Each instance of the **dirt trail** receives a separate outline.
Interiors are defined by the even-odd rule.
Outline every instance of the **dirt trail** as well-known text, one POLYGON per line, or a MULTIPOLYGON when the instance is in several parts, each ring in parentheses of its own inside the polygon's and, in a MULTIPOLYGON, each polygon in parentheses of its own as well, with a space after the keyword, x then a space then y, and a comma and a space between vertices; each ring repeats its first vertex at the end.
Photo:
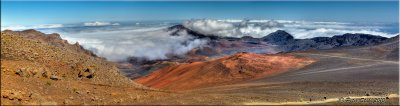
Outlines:
POLYGON ((353 96, 337 98, 332 98, 320 101, 308 101, 292 102, 247 102, 242 104, 245 105, 305 105, 320 104, 336 102, 339 102, 340 100, 359 99, 363 98, 364 99, 379 99, 388 97, 391 98, 397 98, 400 96, 397 94, 390 94, 387 96, 353 96))
POLYGON ((360 58, 350 57, 342 56, 328 55, 319 54, 307 53, 297 53, 295 54, 300 54, 313 55, 320 56, 331 57, 340 58, 349 59, 358 60, 371 61, 382 62, 386 63, 399 64, 399 63, 398 61, 394 61, 380 60, 370 59, 360 58))
POLYGON ((379 63, 377 64, 373 64, 358 66, 351 67, 347 67, 332 69, 324 70, 316 71, 308 72, 300 73, 292 75, 289 76, 296 76, 310 74, 321 73, 328 72, 339 71, 343 70, 352 69, 362 68, 375 66, 380 65, 385 63, 379 63))
POLYGON ((303 54, 312 55, 328 57, 341 58, 346 59, 357 60, 368 61, 381 62, 379 63, 373 63, 365 65, 356 66, 350 67, 346 67, 331 69, 315 71, 309 72, 299 73, 292 75, 289 76, 296 76, 310 74, 320 73, 329 72, 345 70, 352 69, 363 68, 367 67, 371 67, 375 66, 389 63, 390 64, 399 64, 399 62, 397 61, 378 60, 370 59, 357 58, 351 57, 342 56, 328 55, 319 54, 307 53, 297 53, 299 54, 303 54))

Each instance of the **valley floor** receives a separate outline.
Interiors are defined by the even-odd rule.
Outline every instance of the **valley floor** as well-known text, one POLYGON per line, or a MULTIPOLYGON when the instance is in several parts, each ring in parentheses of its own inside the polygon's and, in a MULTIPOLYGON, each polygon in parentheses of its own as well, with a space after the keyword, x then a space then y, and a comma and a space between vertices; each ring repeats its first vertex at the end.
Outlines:
POLYGON ((300 105, 309 104, 363 104, 386 105, 393 105, 398 104, 399 83, 398 78, 399 62, 386 60, 359 58, 345 53, 341 54, 333 53, 328 53, 298 52, 289 54, 310 57, 319 61, 299 70, 295 70, 272 77, 240 82, 234 84, 177 92, 173 92, 158 90, 151 90, 146 88, 140 89, 134 86, 113 86, 90 83, 83 81, 75 81, 43 79, 31 80, 13 75, 2 75, 1 82, 2 88, 2 104, 95 104, 152 104, 169 105, 196 104, 200 105, 215 104, 221 104, 226 105, 230 104, 249 105, 277 105, 296 104, 300 105))
MULTIPOLYGON (((387 105, 391 105, 398 104, 399 83, 398 78, 399 62, 385 60, 361 58, 344 53, 343 54, 331 53, 319 53, 307 52, 301 53, 290 53, 295 55, 311 57, 319 61, 299 70, 294 70, 277 76, 242 82, 230 85, 225 85, 174 93, 168 96, 158 98, 151 102, 157 104, 238 104, 319 104, 364 104, 387 105), (354 101, 346 100, 342 98, 351 97, 354 101)), ((141 104, 148 104, 146 103, 138 103, 141 104)))

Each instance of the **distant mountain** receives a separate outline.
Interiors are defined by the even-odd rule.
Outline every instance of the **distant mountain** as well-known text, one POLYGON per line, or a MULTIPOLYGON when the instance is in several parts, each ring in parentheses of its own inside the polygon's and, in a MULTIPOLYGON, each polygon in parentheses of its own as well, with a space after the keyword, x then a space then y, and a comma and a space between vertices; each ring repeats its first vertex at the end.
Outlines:
POLYGON ((358 33, 354 34, 347 33, 342 35, 336 35, 332 37, 318 37, 307 39, 296 39, 290 34, 283 30, 278 30, 265 36, 261 38, 254 38, 247 36, 240 38, 226 37, 222 37, 214 35, 208 35, 202 34, 187 28, 182 25, 176 25, 168 28, 169 31, 175 31, 171 35, 175 36, 179 36, 180 31, 185 31, 189 34, 197 38, 204 39, 211 39, 210 47, 217 47, 221 45, 220 41, 241 42, 235 44, 242 45, 246 45, 249 47, 247 44, 253 44, 252 46, 260 44, 274 45, 277 51, 282 52, 298 51, 302 50, 315 49, 328 49, 340 47, 351 46, 362 46, 373 45, 378 44, 383 42, 389 38, 378 36, 379 35, 362 34, 358 33))
MULTIPOLYGON (((372 35, 366 34, 350 34, 348 33, 343 35, 338 35, 331 37, 317 37, 309 39, 291 39, 268 42, 275 45, 279 45, 279 49, 280 47, 283 52, 295 51, 313 49, 329 49, 338 47, 355 46, 365 46, 378 44, 384 42, 387 38, 379 36, 372 35)), ((285 34, 281 36, 287 37, 288 35, 284 33, 285 34)), ((271 35, 266 36, 267 37, 271 35)), ((277 36, 279 35, 274 35, 277 36)))
POLYGON ((354 56, 352 57, 363 58, 378 60, 384 60, 395 61, 399 61, 399 35, 396 36, 391 38, 389 38, 385 40, 380 43, 372 45, 366 46, 346 46, 334 48, 332 49, 317 50, 304 51, 307 52, 312 52, 320 54, 320 53, 324 54, 325 53, 344 53, 354 56))
POLYGON ((180 25, 175 25, 167 28, 168 31, 174 31, 170 34, 173 36, 179 36, 179 33, 182 32, 186 32, 191 35, 197 38, 203 38, 216 39, 221 38, 215 35, 210 35, 202 34, 198 32, 192 30, 183 26, 184 25, 178 24, 180 25))
POLYGON ((272 44, 281 45, 286 45, 295 41, 294 37, 288 33, 282 30, 276 30, 278 31, 268 34, 268 35, 261 38, 263 42, 264 41, 272 44))

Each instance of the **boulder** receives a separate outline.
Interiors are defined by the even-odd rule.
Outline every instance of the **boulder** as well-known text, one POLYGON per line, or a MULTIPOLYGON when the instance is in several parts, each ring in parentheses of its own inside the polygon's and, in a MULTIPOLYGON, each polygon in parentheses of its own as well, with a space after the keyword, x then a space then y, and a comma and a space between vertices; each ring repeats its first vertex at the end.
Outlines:
POLYGON ((94 77, 95 70, 92 68, 87 68, 85 69, 80 71, 78 75, 79 78, 83 78, 81 77, 86 78, 90 79, 94 77))

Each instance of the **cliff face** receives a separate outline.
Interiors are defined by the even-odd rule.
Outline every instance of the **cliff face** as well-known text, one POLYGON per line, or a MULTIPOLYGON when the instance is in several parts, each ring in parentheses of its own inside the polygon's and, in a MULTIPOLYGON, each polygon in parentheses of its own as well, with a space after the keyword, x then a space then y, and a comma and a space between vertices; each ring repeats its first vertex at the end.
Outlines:
POLYGON ((276 75, 294 69, 302 68, 303 67, 314 62, 314 60, 287 55, 265 55, 250 53, 239 53, 234 55, 225 57, 218 59, 208 61, 200 62, 195 62, 188 64, 183 64, 175 65, 163 68, 159 70, 155 71, 149 75, 135 80, 137 82, 147 86, 161 89, 176 90, 186 90, 199 88, 219 85, 223 84, 234 83, 247 80, 260 78, 261 77, 267 77, 276 75))

